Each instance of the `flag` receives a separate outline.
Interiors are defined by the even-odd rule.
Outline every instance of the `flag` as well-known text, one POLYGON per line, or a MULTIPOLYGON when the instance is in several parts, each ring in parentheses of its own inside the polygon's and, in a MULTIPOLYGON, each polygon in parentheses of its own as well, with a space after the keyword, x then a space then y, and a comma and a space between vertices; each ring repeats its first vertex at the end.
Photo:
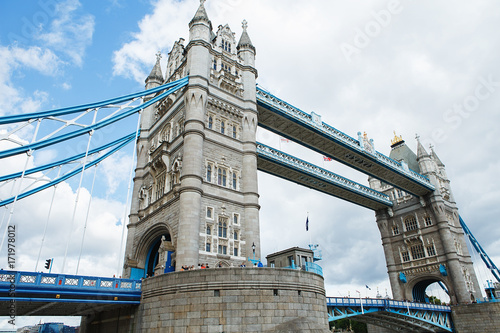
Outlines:
POLYGON ((332 161, 332 158, 324 156, 323 157, 324 161, 332 161))
POLYGON ((365 285, 367 289, 371 290, 371 288, 369 286, 365 285))
POLYGON ((309 225, 308 216, 306 219, 306 231, 308 231, 308 223, 309 225))

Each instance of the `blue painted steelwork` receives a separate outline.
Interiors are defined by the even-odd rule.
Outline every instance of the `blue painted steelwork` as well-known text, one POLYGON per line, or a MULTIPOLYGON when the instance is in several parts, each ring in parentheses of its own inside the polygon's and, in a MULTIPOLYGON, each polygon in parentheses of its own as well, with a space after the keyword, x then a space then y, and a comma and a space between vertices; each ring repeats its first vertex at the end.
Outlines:
POLYGON ((105 154, 86 164, 51 181, 43 185, 28 191, 21 193, 15 197, 11 197, 7 199, 0 201, 0 207, 10 204, 14 202, 14 200, 19 200, 34 194, 57 184, 64 181, 85 170, 97 164, 128 144, 132 140, 135 138, 135 132, 133 137, 110 150, 105 154))
POLYGON ((500 270, 496 266, 476 239, 468 227, 463 220, 459 214, 459 220, 462 227, 465 233, 468 237, 472 245, 483 261, 492 274, 499 283, 500 281, 500 270))
POLYGON ((23 114, 0 117, 0 125, 28 121, 32 119, 37 119, 41 118, 54 117, 76 113, 88 110, 122 103, 134 99, 150 95, 179 85, 184 86, 188 83, 188 77, 186 77, 151 89, 128 95, 99 102, 64 108, 40 112, 23 114))
MULTIPOLYGON (((406 168, 400 163, 376 151, 370 152, 363 148, 363 145, 357 140, 321 121, 314 121, 313 116, 291 105, 257 86, 257 104, 273 112, 281 114, 287 118, 307 128, 311 128, 346 148, 394 171, 408 179, 418 183, 430 191, 435 189, 428 178, 410 169, 406 168)), ((337 160, 336 156, 328 156, 337 160)), ((360 171, 364 172, 361 168, 360 171)))
MULTIPOLYGON (((0 158, 3 158, 39 149, 65 141, 88 133, 94 130, 97 130, 128 117, 161 100, 170 94, 175 92, 188 84, 188 77, 168 84, 169 88, 174 82, 176 83, 173 87, 140 105, 109 118, 100 121, 96 123, 74 131, 51 138, 42 140, 15 148, 0 151, 0 158)), ((43 112, 39 114, 32 114, 17 116, 0 117, 0 124, 12 123, 14 120, 19 121, 23 121, 48 117, 59 112, 66 114, 85 111, 89 108, 80 107, 71 108, 67 108, 72 110, 59 109, 59 110, 43 112)), ((101 103, 99 103, 89 105, 96 105, 101 103)))
POLYGON ((142 280, 111 278, 47 273, 18 271, 0 271, 0 300, 5 301, 14 300, 18 302, 53 302, 86 303, 121 304, 140 304, 142 280), (15 292, 12 296, 9 292, 13 283, 15 286, 15 292))
POLYGON ((347 190, 358 195, 369 198, 390 208, 393 204, 389 197, 382 193, 338 175, 332 172, 280 151, 263 144, 257 142, 257 153, 260 158, 264 158, 272 160, 275 162, 291 167, 302 172, 313 176, 324 181, 335 185, 336 186, 347 190))
MULTIPOLYGON (((30 169, 26 170, 24 174, 25 176, 39 172, 70 163, 77 160, 82 159, 87 154, 82 153, 66 159, 44 165, 30 169)), ((88 151, 87 157, 97 153, 121 143, 125 145, 134 140, 136 136, 135 132, 116 140, 97 148, 88 151)), ((12 179, 21 177, 23 172, 18 172, 8 175, 0 176, 0 182, 12 179)))
POLYGON ((449 306, 401 301, 387 299, 354 298, 327 297, 327 305, 329 321, 334 321, 339 319, 357 316, 369 316, 375 318, 378 316, 388 316, 405 320, 407 325, 420 326, 418 327, 427 326, 430 332, 433 328, 449 332, 453 332, 453 327, 451 319, 451 309, 449 306))

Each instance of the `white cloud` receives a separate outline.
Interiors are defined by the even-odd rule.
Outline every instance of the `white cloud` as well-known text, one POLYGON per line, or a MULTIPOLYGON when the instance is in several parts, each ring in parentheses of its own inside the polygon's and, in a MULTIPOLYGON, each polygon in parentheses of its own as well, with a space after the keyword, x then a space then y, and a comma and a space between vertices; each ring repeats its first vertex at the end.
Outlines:
POLYGON ((74 64, 78 66, 82 66, 85 49, 91 44, 95 24, 95 20, 93 16, 89 14, 77 16, 75 12, 82 6, 78 0, 69 0, 57 4, 55 11, 56 18, 51 23, 49 31, 40 33, 38 39, 44 42, 47 47, 64 54, 69 57, 74 64))

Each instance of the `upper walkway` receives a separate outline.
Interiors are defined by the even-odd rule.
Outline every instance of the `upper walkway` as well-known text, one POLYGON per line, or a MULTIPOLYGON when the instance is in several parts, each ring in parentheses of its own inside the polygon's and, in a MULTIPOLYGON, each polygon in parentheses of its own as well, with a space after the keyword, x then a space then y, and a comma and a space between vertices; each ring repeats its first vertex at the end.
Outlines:
POLYGON ((363 185, 350 180, 300 159, 265 145, 257 143, 257 152, 258 156, 257 165, 259 170, 282 178, 348 201, 370 209, 377 210, 383 208, 393 206, 392 202, 388 196, 363 185))
POLYGON ((361 142, 332 127, 321 121, 321 117, 315 113, 309 114, 293 106, 258 87, 257 88, 257 101, 259 116, 258 120, 260 126, 303 145, 311 149, 385 182, 393 185, 415 195, 421 196, 434 190, 434 187, 427 178, 415 172, 404 165, 376 151, 372 144, 361 142))

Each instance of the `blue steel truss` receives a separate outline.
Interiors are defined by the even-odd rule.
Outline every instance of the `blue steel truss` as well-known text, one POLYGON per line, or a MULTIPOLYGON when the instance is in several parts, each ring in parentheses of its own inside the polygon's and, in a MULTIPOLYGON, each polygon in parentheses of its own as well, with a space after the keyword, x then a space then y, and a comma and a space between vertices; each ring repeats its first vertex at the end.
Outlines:
POLYGON ((408 326, 408 330, 413 329, 419 329, 430 332, 453 332, 453 328, 451 318, 451 309, 449 306, 401 301, 387 299, 354 298, 327 297, 327 308, 329 321, 333 321, 350 317, 357 317, 356 320, 371 322, 378 322, 379 326, 385 323, 393 328, 396 326, 408 326))
MULTIPOLYGON (((430 182, 428 178, 410 169, 406 168, 400 163, 384 155, 377 151, 370 151, 364 148, 362 144, 357 140, 329 125, 321 121, 315 121, 312 115, 305 112, 291 105, 259 87, 257 87, 257 103, 276 113, 280 113, 307 128, 312 128, 328 138, 333 142, 335 142, 347 148, 352 151, 378 163, 395 172, 421 185, 429 191, 433 191, 435 188, 430 182)), ((337 160, 336 156, 328 156, 337 160)))
POLYGON ((388 196, 380 192, 374 190, 368 187, 338 175, 332 172, 314 165, 305 161, 260 143, 257 143, 257 153, 260 158, 270 159, 277 163, 279 163, 300 171, 305 174, 311 175, 321 180, 347 190, 360 196, 369 198, 374 201, 386 207, 392 207, 393 203, 388 196))
POLYGON ((0 301, 33 302, 52 302, 108 304, 140 304, 142 280, 138 280, 87 276, 16 271, 0 271, 0 301))

